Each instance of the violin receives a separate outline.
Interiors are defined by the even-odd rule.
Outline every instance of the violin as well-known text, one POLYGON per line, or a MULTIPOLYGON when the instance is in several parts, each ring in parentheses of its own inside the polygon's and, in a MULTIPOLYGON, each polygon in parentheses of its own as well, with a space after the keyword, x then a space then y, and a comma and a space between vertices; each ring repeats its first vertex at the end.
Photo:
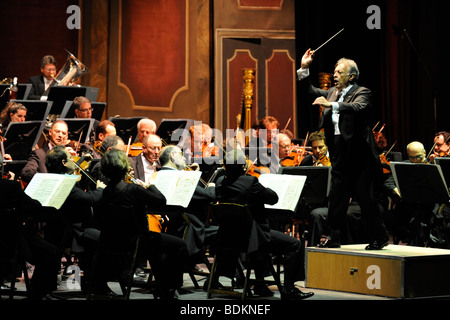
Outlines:
POLYGON ((268 167, 264 166, 258 166, 252 161, 248 159, 247 160, 247 166, 246 175, 254 176, 255 177, 259 178, 261 174, 270 174, 270 170, 268 167))
POLYGON ((131 157, 137 156, 141 154, 143 149, 143 143, 139 142, 135 143, 134 143, 128 146, 127 153, 128 156, 131 157))
POLYGON ((326 156, 326 155, 322 157, 315 162, 313 166, 331 166, 331 162, 329 158, 329 157, 326 156))

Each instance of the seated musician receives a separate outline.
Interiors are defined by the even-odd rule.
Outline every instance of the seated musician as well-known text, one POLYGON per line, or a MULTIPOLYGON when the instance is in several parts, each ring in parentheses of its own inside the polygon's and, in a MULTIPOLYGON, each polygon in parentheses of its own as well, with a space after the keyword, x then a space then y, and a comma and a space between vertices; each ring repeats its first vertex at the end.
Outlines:
MULTIPOLYGON (((33 177, 36 172, 43 173, 47 172, 45 161, 47 153, 50 150, 55 146, 66 146, 68 143, 68 127, 66 122, 62 120, 56 120, 52 125, 48 133, 49 142, 42 147, 38 149, 31 151, 30 155, 24 167, 21 171, 20 176, 23 182, 29 183, 33 177)), ((73 156, 77 155, 71 147, 66 147, 67 151, 73 156)))
POLYGON ((137 126, 137 130, 138 132, 135 143, 143 143, 144 137, 145 137, 151 134, 156 134, 156 131, 157 127, 155 121, 154 121, 150 119, 142 119, 138 122, 137 126))
POLYGON ((417 141, 413 141, 407 145, 407 154, 408 158, 411 163, 428 163, 427 159, 426 158, 426 151, 423 144, 421 142, 417 141))
MULTIPOLYGON (((215 191, 213 186, 205 186, 201 180, 197 186, 190 202, 187 208, 172 208, 164 213, 169 216, 169 222, 167 228, 167 233, 175 235, 179 237, 183 237, 186 242, 191 259, 194 263, 197 254, 201 253, 206 240, 211 239, 217 231, 216 227, 207 228, 208 222, 208 209, 209 205, 215 198, 215 191), (189 220, 190 226, 187 225, 183 214, 185 214, 189 220), (190 228, 186 237, 184 237, 186 228, 190 228)), ((172 145, 168 145, 163 148, 159 157, 161 164, 161 171, 168 170, 185 170, 186 166, 185 160, 182 151, 179 147, 172 145)))
MULTIPOLYGON (((302 242, 292 237, 281 232, 270 229, 269 224, 263 204, 275 204, 278 200, 277 194, 272 190, 261 185, 256 177, 245 175, 246 167, 246 158, 244 153, 240 150, 232 150, 227 152, 225 159, 225 176, 219 178, 216 184, 216 199, 220 202, 247 204, 251 205, 254 219, 261 237, 251 236, 250 252, 258 262, 254 263, 256 264, 255 273, 257 278, 263 277, 264 271, 264 263, 260 262, 259 250, 285 255, 284 266, 284 282, 283 289, 281 293, 281 299, 286 300, 298 300, 310 297, 314 293, 304 293, 295 287, 295 282, 303 278, 301 261, 304 254, 304 246, 302 242)), ((255 293, 262 296, 270 296, 274 294, 266 287, 255 287, 255 293)))
POLYGON ((326 145, 326 141, 325 134, 321 131, 317 131, 310 134, 308 138, 311 144, 312 154, 305 156, 300 164, 302 166, 332 166, 328 155, 328 146, 326 145))
MULTIPOLYGON (((187 255, 186 243, 180 238, 167 234, 148 231, 147 218, 147 211, 152 210, 164 209, 166 202, 164 195, 153 185, 145 188, 137 184, 125 183, 124 180, 129 167, 129 162, 127 156, 123 151, 112 149, 105 153, 101 160, 101 171, 110 181, 108 185, 103 192, 103 199, 99 209, 104 205, 130 206, 134 207, 138 221, 141 221, 143 241, 144 245, 142 246, 141 255, 148 259, 157 282, 157 287, 154 294, 156 298, 167 299, 174 299, 176 292, 183 284, 183 275, 184 265, 187 255)), ((106 284, 100 278, 95 281, 96 285, 94 290, 102 290, 106 284)), ((107 211, 103 213, 107 216, 107 211)))
POLYGON ((161 153, 162 143, 161 138, 155 134, 150 134, 142 137, 142 151, 139 155, 129 158, 132 169, 133 169, 134 177, 142 181, 146 184, 150 184, 152 178, 157 171, 160 170, 161 166, 159 159, 160 151, 161 153))
MULTIPOLYGON (((80 97, 76 97, 73 101, 73 105, 76 118, 89 119, 93 118, 92 117, 92 112, 93 110, 90 99, 87 98, 82 96, 78 96, 80 97)), ((92 130, 95 132, 97 127, 99 123, 99 121, 95 119, 92 130)))
POLYGON ((445 131, 442 131, 435 134, 434 143, 433 153, 429 156, 429 159, 430 163, 434 163, 434 158, 439 157, 448 157, 450 154, 450 133, 445 131))
POLYGON ((116 135, 116 129, 114 123, 108 120, 103 120, 98 123, 98 124, 95 131, 95 141, 93 146, 89 144, 84 144, 81 149, 82 154, 83 153, 87 151, 92 153, 93 157, 97 159, 101 158, 101 154, 100 153, 97 149, 101 146, 103 140, 108 136, 112 135, 116 135))
POLYGON ((40 67, 41 75, 33 76, 29 78, 28 83, 32 83, 32 87, 28 98, 31 100, 46 100, 46 95, 50 87, 56 84, 56 81, 54 81, 57 71, 57 65, 56 61, 54 57, 50 55, 45 55, 41 60, 40 67))
MULTIPOLYGON (((9 102, 6 106, 1 112, 0 117, 0 134, 4 133, 8 127, 10 122, 22 122, 26 121, 27 112, 27 108, 23 104, 15 102, 9 102)), ((10 154, 4 154, 4 160, 13 160, 10 154)))
MULTIPOLYGON (((30 299, 35 300, 53 300, 51 293, 57 289, 57 275, 61 268, 61 258, 57 253, 57 247, 40 236, 36 231, 38 223, 47 218, 52 216, 56 213, 56 209, 49 207, 43 207, 40 202, 29 197, 23 190, 19 182, 12 180, 4 179, 0 179, 0 193, 2 197, 0 211, 0 223, 2 227, 2 231, 0 234, 0 246, 1 258, 12 257, 16 246, 16 238, 20 243, 21 253, 24 254, 23 258, 35 267, 30 283, 30 299)), ((0 265, 0 278, 2 281, 2 289, 11 289, 4 286, 3 280, 12 275, 12 281, 15 281, 15 269, 11 274, 11 264, 7 265, 4 261, 0 265)), ((0 167, 3 163, 0 155, 0 167)))
MULTIPOLYGON (((81 290, 86 290, 91 270, 92 260, 95 253, 100 232, 96 227, 96 223, 92 213, 92 209, 101 199, 103 190, 105 186, 102 182, 98 181, 96 190, 85 191, 76 184, 71 191, 68 197, 62 206, 58 211, 58 215, 53 220, 47 221, 44 231, 46 239, 58 246, 64 245, 62 248, 70 248, 72 253, 76 254, 79 262, 78 265, 83 272, 81 284, 81 290), (70 236, 64 235, 64 229, 70 236)), ((68 174, 74 174, 76 168, 73 157, 63 146, 56 146, 48 152, 46 159, 46 166, 49 173, 68 174)))

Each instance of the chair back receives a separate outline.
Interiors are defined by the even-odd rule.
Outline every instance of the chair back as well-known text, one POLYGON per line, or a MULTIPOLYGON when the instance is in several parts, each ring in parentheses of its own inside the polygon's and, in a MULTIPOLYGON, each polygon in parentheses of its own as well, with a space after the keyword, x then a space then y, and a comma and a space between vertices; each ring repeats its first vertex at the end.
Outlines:
POLYGON ((244 204, 230 203, 216 203, 211 205, 211 216, 213 223, 218 226, 217 240, 217 250, 223 250, 237 252, 246 253, 248 249, 252 227, 254 222, 251 214, 251 210, 249 206, 244 204))

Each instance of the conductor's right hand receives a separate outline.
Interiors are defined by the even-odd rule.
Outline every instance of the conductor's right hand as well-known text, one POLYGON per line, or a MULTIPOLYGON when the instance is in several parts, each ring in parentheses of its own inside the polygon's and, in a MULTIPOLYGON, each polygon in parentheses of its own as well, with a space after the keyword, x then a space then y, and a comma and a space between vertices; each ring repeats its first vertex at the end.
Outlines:
POLYGON ((301 60, 301 68, 304 69, 308 69, 312 62, 314 57, 315 51, 310 49, 308 49, 303 56, 301 60))

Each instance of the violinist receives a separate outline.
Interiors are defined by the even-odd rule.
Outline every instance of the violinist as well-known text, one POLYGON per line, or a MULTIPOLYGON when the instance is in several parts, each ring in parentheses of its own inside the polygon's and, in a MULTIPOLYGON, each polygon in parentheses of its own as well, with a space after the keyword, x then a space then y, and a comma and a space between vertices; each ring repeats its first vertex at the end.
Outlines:
POLYGON ((155 121, 154 121, 150 119, 142 119, 137 123, 137 128, 138 134, 136 138, 136 143, 143 143, 145 137, 151 134, 156 134, 156 131, 157 127, 155 121))
POLYGON ((135 178, 141 180, 146 184, 150 184, 152 178, 157 171, 161 169, 161 165, 159 161, 159 156, 161 151, 162 145, 161 139, 157 134, 153 134, 143 136, 142 153, 138 155, 133 157, 129 157, 131 166, 133 170, 135 178))
MULTIPOLYGON (((26 121, 27 112, 27 108, 23 104, 12 101, 8 103, 1 113, 0 116, 0 135, 4 132, 2 131, 6 130, 10 122, 22 122, 26 121)), ((4 154, 3 156, 5 160, 13 160, 10 154, 4 154)), ((1 136, 0 136, 0 142, 2 138, 1 136)))
POLYGON ((407 145, 407 152, 408 158, 411 163, 428 163, 426 157, 426 151, 423 144, 421 142, 417 141, 413 141, 407 145))
POLYGON ((450 154, 450 133, 445 131, 441 131, 441 132, 436 133, 434 140, 434 145, 433 152, 429 157, 429 161, 434 164, 434 158, 439 157, 448 157, 450 154))
POLYGON ((328 152, 328 148, 326 144, 326 139, 324 134, 321 130, 310 134, 309 136, 309 140, 311 144, 312 152, 313 154, 305 156, 299 166, 331 166, 331 162, 329 158, 328 152))
POLYGON ((98 123, 98 124, 95 131, 95 140, 94 145, 86 144, 82 146, 81 151, 82 153, 86 151, 90 151, 95 159, 99 159, 101 158, 101 154, 96 149, 101 145, 103 140, 107 137, 111 135, 116 135, 116 129, 114 123, 108 120, 103 120, 98 123))
MULTIPOLYGON (((91 269, 92 262, 100 232, 97 228, 94 220, 92 208, 101 201, 103 189, 107 186, 99 181, 97 184, 97 189, 86 192, 76 184, 54 218, 46 222, 43 230, 44 238, 61 248, 70 248, 72 253, 76 254, 79 262, 79 266, 83 273, 81 285, 82 291, 86 290, 91 269)), ((49 173, 66 174, 74 174, 76 167, 73 157, 63 146, 56 146, 48 152, 46 159, 46 166, 49 173)))
MULTIPOLYGON (((68 127, 66 122, 62 120, 56 120, 52 125, 48 133, 49 140, 47 144, 38 149, 33 150, 30 155, 25 165, 20 174, 20 176, 23 182, 29 183, 36 172, 43 173, 48 172, 45 165, 45 161, 47 153, 50 150, 55 146, 66 146, 68 143, 68 127)), ((66 147, 67 151, 73 156, 77 155, 71 147, 66 147)))

